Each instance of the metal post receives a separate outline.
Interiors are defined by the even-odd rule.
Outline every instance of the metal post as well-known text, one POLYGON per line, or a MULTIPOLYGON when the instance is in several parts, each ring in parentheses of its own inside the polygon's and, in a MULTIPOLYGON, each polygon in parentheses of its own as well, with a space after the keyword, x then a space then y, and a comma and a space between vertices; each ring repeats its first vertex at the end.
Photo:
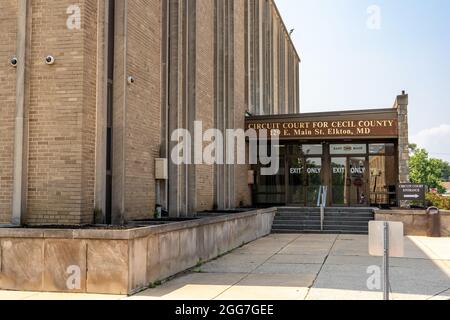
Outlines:
POLYGON ((320 207, 322 198, 322 190, 323 186, 320 186, 319 191, 319 193, 317 199, 317 207, 320 207))
POLYGON ((383 285, 383 289, 384 295, 383 293, 384 300, 388 301, 390 299, 389 295, 390 291, 389 278, 389 254, 390 256, 389 247, 389 223, 385 221, 384 226, 384 249, 383 266, 384 274, 383 285))
POLYGON ((324 231, 324 208, 323 203, 320 208, 321 222, 321 231, 324 231))
POLYGON ((319 194, 320 210, 320 215, 321 227, 321 231, 324 231, 324 224, 325 214, 325 210, 327 199, 327 188, 326 186, 322 186, 321 185, 319 194))

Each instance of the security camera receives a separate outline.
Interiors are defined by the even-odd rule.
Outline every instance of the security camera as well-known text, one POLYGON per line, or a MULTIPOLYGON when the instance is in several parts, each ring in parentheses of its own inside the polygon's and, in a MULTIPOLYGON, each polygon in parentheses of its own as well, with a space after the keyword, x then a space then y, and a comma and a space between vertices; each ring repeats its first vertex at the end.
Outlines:
POLYGON ((17 67, 18 63, 18 59, 16 57, 12 57, 10 61, 11 66, 16 67, 17 67))
POLYGON ((128 79, 128 84, 130 84, 130 85, 135 83, 135 78, 133 76, 129 76, 128 79))
POLYGON ((53 65, 55 62, 55 58, 52 56, 50 55, 46 57, 45 61, 47 65, 53 65))

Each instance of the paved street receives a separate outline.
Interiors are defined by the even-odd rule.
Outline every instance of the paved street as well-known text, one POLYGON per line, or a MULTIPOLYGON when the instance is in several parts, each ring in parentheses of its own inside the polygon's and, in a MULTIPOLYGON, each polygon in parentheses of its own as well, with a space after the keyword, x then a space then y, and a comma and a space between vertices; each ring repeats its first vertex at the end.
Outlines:
MULTIPOLYGON (((150 289, 132 297, 114 296, 10 292, 0 291, 0 299, 162 299, 191 300, 204 299, 208 300, 275 299, 304 300, 341 299, 382 299, 382 294, 378 291, 370 291, 367 286, 367 281, 370 276, 366 270, 371 266, 381 266, 381 258, 368 256, 368 236, 330 235, 271 235, 236 250, 231 253, 216 260, 207 263, 193 271, 179 276, 154 289, 150 289)), ((405 243, 406 258, 392 259, 391 275, 392 299, 450 299, 450 238, 439 238, 407 237, 405 243)))

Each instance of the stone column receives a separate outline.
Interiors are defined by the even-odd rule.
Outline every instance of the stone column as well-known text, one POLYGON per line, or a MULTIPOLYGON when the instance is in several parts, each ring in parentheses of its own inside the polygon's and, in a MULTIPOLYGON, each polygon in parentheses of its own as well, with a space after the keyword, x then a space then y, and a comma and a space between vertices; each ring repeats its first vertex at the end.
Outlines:
MULTIPOLYGON (((408 118, 408 95, 403 92, 403 94, 398 96, 397 97, 394 107, 397 109, 398 117, 398 133, 399 137, 398 142, 398 163, 399 183, 409 183, 409 141, 408 118)), ((400 203, 400 207, 407 207, 408 203, 404 201, 400 203)))
POLYGON ((398 121, 399 139, 398 143, 399 171, 399 183, 409 183, 409 141, 408 118, 408 94, 404 94, 397 97, 395 107, 398 113, 398 121))

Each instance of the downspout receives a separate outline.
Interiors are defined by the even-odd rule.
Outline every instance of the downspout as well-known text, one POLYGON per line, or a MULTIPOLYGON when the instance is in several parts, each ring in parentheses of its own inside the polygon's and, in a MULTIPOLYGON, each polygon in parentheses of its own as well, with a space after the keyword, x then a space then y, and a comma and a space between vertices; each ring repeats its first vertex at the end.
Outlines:
POLYGON ((15 129, 14 152, 13 192, 12 215, 12 224, 17 226, 22 224, 22 219, 23 181, 23 173, 24 135, 25 84, 25 73, 26 41, 27 13, 27 0, 18 0, 18 14, 17 37, 17 56, 18 62, 16 74, 16 110, 15 129))

